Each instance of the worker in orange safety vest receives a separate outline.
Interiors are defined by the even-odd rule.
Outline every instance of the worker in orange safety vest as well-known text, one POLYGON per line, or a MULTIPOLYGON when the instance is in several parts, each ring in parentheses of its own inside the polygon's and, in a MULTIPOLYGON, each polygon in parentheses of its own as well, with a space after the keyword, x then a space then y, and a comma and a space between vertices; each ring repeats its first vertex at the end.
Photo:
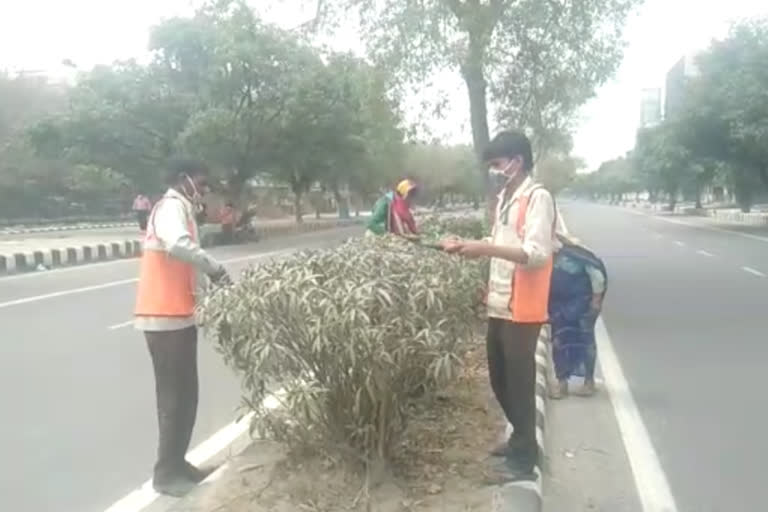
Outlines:
POLYGON ((202 195, 207 187, 208 168, 204 163, 194 160, 179 160, 172 163, 169 178, 169 189, 153 208, 149 217, 141 261, 135 312, 135 327, 144 332, 154 368, 159 434, 158 453, 153 475, 153 486, 157 492, 174 496, 181 496, 206 477, 210 470, 196 468, 185 459, 195 422, 198 402, 197 331, 194 315, 199 272, 216 282, 225 282, 229 279, 223 266, 200 247, 198 227, 195 218, 202 205, 202 195))
POLYGON ((495 396, 513 429, 512 436, 491 451, 492 455, 505 458, 498 470, 505 480, 512 480, 530 477, 538 458, 535 393, 536 378, 535 357, 537 342, 542 325, 548 321, 548 303, 554 251, 557 243, 555 235, 556 211, 553 195, 532 179, 533 158, 530 140, 521 131, 500 132, 485 148, 482 156, 491 176, 500 179, 501 191, 496 202, 491 238, 483 241, 446 240, 441 243, 445 251, 471 258, 490 257, 490 273, 487 292, 487 309, 489 320, 487 338, 487 350, 490 380, 495 396))

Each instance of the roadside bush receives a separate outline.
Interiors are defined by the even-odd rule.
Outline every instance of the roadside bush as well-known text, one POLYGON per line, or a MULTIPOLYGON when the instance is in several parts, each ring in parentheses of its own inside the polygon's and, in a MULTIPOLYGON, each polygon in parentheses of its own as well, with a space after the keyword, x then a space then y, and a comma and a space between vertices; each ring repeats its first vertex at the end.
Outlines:
POLYGON ((293 447, 308 447, 335 454, 346 452, 367 462, 387 459, 405 425, 409 408, 415 400, 428 399, 444 382, 453 379, 477 317, 475 311, 476 292, 482 275, 482 266, 398 239, 384 237, 372 239, 354 239, 335 249, 304 252, 287 259, 250 268, 235 285, 215 291, 203 301, 200 313, 202 322, 214 337, 227 362, 242 375, 245 407, 255 411, 254 424, 293 447), (274 395, 281 406, 272 408, 266 398, 280 387, 274 395))
POLYGON ((420 230, 426 238, 434 239, 438 239, 448 235, 453 235, 465 239, 481 239, 489 234, 489 229, 484 220, 476 216, 457 216, 449 217, 437 215, 432 215, 424 218, 419 224, 420 230))

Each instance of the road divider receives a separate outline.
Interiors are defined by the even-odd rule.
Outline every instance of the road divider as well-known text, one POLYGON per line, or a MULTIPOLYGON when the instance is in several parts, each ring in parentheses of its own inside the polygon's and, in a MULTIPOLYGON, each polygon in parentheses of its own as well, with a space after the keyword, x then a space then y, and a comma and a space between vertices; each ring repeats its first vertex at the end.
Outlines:
MULTIPOLYGON (((119 259, 136 258, 141 254, 141 241, 136 239, 117 242, 89 244, 53 249, 45 249, 7 254, 0 254, 0 276, 26 272, 45 271, 54 268, 73 266, 119 259)), ((322 220, 306 221, 302 223, 266 224, 256 229, 259 239, 272 238, 362 224, 363 219, 354 219, 322 220)))

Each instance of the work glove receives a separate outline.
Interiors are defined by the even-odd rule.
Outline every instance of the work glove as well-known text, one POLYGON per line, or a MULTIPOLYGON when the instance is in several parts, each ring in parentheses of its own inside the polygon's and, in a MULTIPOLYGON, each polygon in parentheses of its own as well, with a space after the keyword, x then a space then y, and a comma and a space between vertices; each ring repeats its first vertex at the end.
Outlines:
POLYGON ((233 284, 233 281, 224 267, 220 266, 217 270, 210 274, 209 273, 209 278, 213 284, 220 286, 227 286, 233 284))

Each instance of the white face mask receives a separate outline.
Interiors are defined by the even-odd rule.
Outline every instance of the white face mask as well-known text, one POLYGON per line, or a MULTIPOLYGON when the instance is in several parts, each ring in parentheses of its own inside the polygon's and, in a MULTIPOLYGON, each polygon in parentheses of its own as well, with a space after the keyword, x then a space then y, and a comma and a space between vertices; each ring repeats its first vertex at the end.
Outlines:
POLYGON ((512 166, 515 160, 511 160, 504 169, 489 168, 489 174, 491 178, 500 183, 501 186, 503 187, 507 185, 517 176, 520 171, 520 168, 511 174, 506 174, 512 166))

